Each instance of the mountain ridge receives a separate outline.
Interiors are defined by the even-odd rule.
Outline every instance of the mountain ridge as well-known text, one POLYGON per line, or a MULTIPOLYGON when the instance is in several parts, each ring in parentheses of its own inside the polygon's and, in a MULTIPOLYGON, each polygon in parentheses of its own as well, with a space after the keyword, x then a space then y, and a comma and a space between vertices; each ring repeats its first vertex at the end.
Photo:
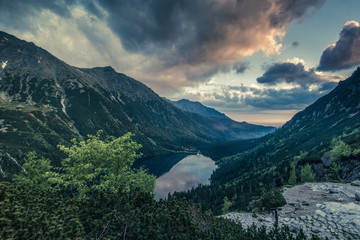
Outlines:
POLYGON ((177 101, 174 101, 166 99, 168 101, 175 105, 177 107, 183 110, 190 112, 196 113, 203 116, 210 117, 215 117, 223 119, 230 119, 229 117, 213 108, 208 107, 199 102, 191 101, 187 99, 181 99, 177 101))

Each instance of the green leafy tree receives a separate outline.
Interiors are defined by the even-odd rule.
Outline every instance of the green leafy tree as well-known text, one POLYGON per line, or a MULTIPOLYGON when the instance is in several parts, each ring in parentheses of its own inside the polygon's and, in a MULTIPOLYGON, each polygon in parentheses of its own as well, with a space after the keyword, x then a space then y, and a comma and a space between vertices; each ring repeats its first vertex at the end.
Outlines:
POLYGON ((289 184, 294 185, 295 185, 297 181, 296 172, 296 162, 291 162, 290 165, 291 168, 290 173, 289 180, 289 184))
POLYGON ((224 214, 229 212, 229 209, 232 204, 232 202, 227 198, 229 197, 225 196, 223 202, 223 206, 221 210, 222 213, 224 214))
POLYGON ((117 138, 112 138, 105 141, 100 139, 102 131, 98 131, 97 135, 90 135, 88 140, 79 142, 74 138, 72 147, 67 147, 59 144, 59 148, 69 156, 62 161, 62 169, 63 173, 61 176, 63 184, 73 193, 82 196, 94 191, 100 191, 104 190, 109 191, 116 192, 120 189, 127 191, 138 188, 146 192, 153 192, 155 187, 155 176, 149 174, 143 169, 135 170, 131 168, 136 158, 140 156, 136 151, 142 146, 131 139, 134 134, 128 133, 121 137, 117 138))
POLYGON ((352 152, 351 147, 347 144, 345 143, 341 140, 334 138, 332 141, 332 146, 333 146, 330 152, 331 152, 330 158, 332 162, 337 162, 343 158, 346 158, 351 156, 352 152))
POLYGON ((313 172, 310 164, 305 164, 305 165, 301 170, 301 174, 300 172, 301 177, 301 181, 304 182, 313 182, 315 181, 315 177, 314 172, 313 172))
POLYGON ((14 176, 14 181, 19 182, 17 183, 25 184, 29 186, 42 188, 47 189, 54 187, 58 184, 61 183, 61 179, 60 179, 58 174, 52 170, 51 161, 42 157, 38 157, 35 152, 29 152, 24 160, 23 168, 24 170, 20 173, 14 176))

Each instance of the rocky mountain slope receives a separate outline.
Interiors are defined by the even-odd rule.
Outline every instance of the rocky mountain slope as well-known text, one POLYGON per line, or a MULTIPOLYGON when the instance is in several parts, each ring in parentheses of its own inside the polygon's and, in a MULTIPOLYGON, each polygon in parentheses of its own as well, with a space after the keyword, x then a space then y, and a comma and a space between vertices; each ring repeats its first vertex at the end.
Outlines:
POLYGON ((236 139, 244 139, 262 135, 269 132, 265 129, 260 129, 234 122, 221 122, 195 114, 183 111, 163 99, 145 85, 123 74, 115 72, 111 67, 100 67, 88 69, 73 67, 58 59, 43 49, 6 33, 0 31, 0 170, 2 177, 8 172, 16 172, 21 164, 21 160, 26 153, 34 150, 56 161, 62 157, 56 146, 60 143, 67 145, 72 138, 84 138, 89 134, 94 134, 99 130, 103 130, 105 135, 119 136, 129 131, 135 133, 135 139, 143 145, 142 151, 145 156, 156 155, 174 151, 186 151, 191 148, 210 143, 236 139))
POLYGON ((174 105, 178 108, 182 110, 200 115, 204 117, 209 118, 214 122, 217 122, 219 126, 222 125, 231 128, 241 127, 248 130, 246 134, 242 139, 247 139, 256 138, 275 131, 276 127, 265 126, 250 124, 246 122, 238 122, 233 120, 225 115, 225 114, 218 111, 216 109, 205 106, 199 102, 189 101, 191 100, 184 99, 177 101, 173 101, 166 99, 166 100, 174 105))
POLYGON ((220 112, 213 108, 207 107, 200 103, 201 102, 196 102, 185 99, 180 99, 182 100, 175 101, 167 100, 176 106, 177 107, 185 111, 186 111, 199 114, 200 115, 208 117, 214 117, 224 119, 231 119, 225 115, 226 114, 220 112))

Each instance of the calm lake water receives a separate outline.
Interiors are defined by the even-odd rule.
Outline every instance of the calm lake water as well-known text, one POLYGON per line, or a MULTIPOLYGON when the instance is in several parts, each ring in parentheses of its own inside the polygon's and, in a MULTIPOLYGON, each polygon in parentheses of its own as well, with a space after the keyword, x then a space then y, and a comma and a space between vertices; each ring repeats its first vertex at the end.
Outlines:
POLYGON ((169 192, 172 193, 175 191, 181 191, 190 189, 198 185, 199 183, 204 184, 209 184, 209 179, 212 173, 216 168, 215 162, 211 158, 198 154, 196 155, 189 155, 184 157, 173 166, 169 171, 162 175, 157 178, 156 183, 156 199, 165 198, 167 197, 169 192))

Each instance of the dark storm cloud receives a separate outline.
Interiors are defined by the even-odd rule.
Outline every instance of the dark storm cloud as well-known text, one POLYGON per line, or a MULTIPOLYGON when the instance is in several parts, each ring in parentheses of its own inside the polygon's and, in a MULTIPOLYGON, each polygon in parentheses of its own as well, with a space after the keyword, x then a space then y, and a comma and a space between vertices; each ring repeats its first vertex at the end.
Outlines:
MULTIPOLYGON (((122 44, 127 51, 153 57, 160 61, 151 70, 168 77, 177 76, 183 80, 203 80, 207 77, 237 63, 243 59, 259 51, 267 55, 279 54, 282 46, 280 42, 291 22, 301 18, 306 15, 307 9, 320 7, 325 0, 209 0, 205 1, 201 0, 93 0, 17 0, 12 1, 0 0, 0 20, 17 30, 30 29, 35 25, 27 19, 36 17, 43 10, 48 10, 66 18, 71 16, 71 9, 79 7, 96 16, 107 24, 110 29, 118 36, 122 44)), ((97 34, 87 34, 86 36, 91 43, 99 41, 97 34)), ((239 73, 247 69, 243 67, 237 69, 239 73)), ((85 29, 85 34, 90 32, 85 29)))
POLYGON ((319 85, 317 89, 307 89, 300 87, 289 89, 261 89, 252 87, 240 86, 230 86, 224 87, 215 92, 204 95, 209 99, 215 99, 206 101, 209 105, 221 108, 252 108, 262 110, 299 110, 304 108, 329 92, 336 87, 337 83, 335 82, 326 82, 319 85))
POLYGON ((333 71, 351 68, 360 64, 360 26, 358 22, 352 21, 348 21, 343 27, 340 33, 339 40, 334 44, 328 46, 324 51, 321 57, 319 67, 316 69, 324 71, 333 71))
POLYGON ((294 43, 293 41, 291 45, 294 47, 297 47, 301 44, 297 41, 294 41, 294 43))
POLYGON ((0 20, 3 24, 14 27, 16 29, 23 30, 30 29, 34 26, 29 25, 28 17, 29 17, 38 15, 41 11, 46 10, 52 11, 60 16, 65 17, 70 17, 71 15, 70 11, 68 7, 70 5, 75 1, 71 0, 0 0, 0 20))
POLYGON ((255 1, 249 0, 241 1, 231 0, 227 1, 213 0, 206 1, 192 0, 175 0, 171 1, 167 0, 150 1, 140 0, 130 0, 116 1, 104 0, 97 3, 108 12, 108 24, 120 37, 125 47, 129 50, 152 53, 160 48, 172 49, 181 57, 179 61, 172 64, 178 64, 182 61, 192 63, 207 60, 213 57, 224 57, 224 52, 220 54, 219 50, 225 51, 238 46, 250 47, 257 44, 261 40, 259 36, 251 35, 249 30, 256 27, 263 32, 262 36, 266 35, 271 30, 284 28, 293 20, 301 18, 309 7, 320 7, 325 0, 261 0, 255 1))
POLYGON ((283 25, 284 22, 289 22, 295 19, 301 18, 306 12, 309 6, 318 7, 316 8, 321 7, 325 0, 314 1, 312 0, 286 0, 282 1, 278 1, 279 3, 279 7, 277 11, 270 15, 270 21, 272 25, 276 27, 279 26, 283 25))
POLYGON ((291 83, 298 84, 305 88, 312 84, 318 84, 329 80, 329 78, 333 80, 333 79, 337 77, 329 77, 316 73, 314 69, 307 70, 301 62, 297 63, 288 62, 276 63, 268 68, 268 70, 264 73, 262 77, 257 78, 257 82, 262 84, 271 85, 275 85, 281 83, 291 83))
MULTIPOLYGON (((304 108, 308 105, 314 102, 330 90, 333 90, 329 88, 326 92, 317 90, 311 91, 307 89, 302 88, 298 88, 288 89, 279 89, 281 90, 273 89, 267 89, 263 91, 261 95, 257 96, 247 96, 245 99, 245 104, 259 109, 287 110, 299 110, 304 108)), ((334 85, 331 87, 335 87, 334 85)))

